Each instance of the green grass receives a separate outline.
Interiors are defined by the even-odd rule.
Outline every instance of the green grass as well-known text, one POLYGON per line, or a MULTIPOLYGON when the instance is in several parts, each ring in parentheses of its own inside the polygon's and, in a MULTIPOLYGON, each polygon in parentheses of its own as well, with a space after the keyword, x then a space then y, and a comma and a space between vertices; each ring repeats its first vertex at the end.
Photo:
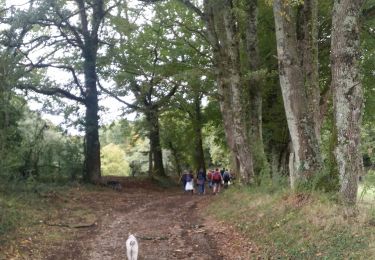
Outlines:
POLYGON ((365 187, 364 185, 360 185, 358 191, 358 197, 360 202, 362 202, 374 204, 375 202, 375 187, 365 187))
MULTIPOLYGON (((61 219, 61 208, 72 208, 73 204, 68 202, 64 195, 72 188, 71 185, 59 185, 48 183, 39 183, 32 180, 28 181, 0 182, 0 259, 10 259, 14 257, 17 259, 28 259, 27 248, 33 248, 34 257, 41 251, 48 250, 51 244, 73 235, 66 232, 63 234, 60 229, 47 229, 46 222, 51 222, 66 221, 61 219), (38 247, 34 247, 32 241, 39 241, 38 247)), ((85 216, 81 211, 79 216, 72 215, 71 218, 78 219, 78 217, 85 216)))
POLYGON ((13 232, 16 228, 18 224, 21 220, 22 218, 22 214, 21 214, 15 209, 13 201, 6 201, 6 199, 0 197, 0 245, 6 242, 7 238, 7 235, 13 232))
POLYGON ((326 196, 317 193, 311 194, 305 193, 293 194, 287 191, 280 191, 271 193, 258 188, 253 190, 245 189, 231 189, 226 192, 214 203, 209 207, 208 212, 217 218, 232 224, 261 249, 257 256, 267 259, 375 259, 374 247, 375 235, 375 213, 365 207, 356 220, 345 220, 342 216, 342 209, 326 196))
POLYGON ((364 202, 365 203, 374 205, 375 201, 375 171, 371 170, 369 171, 368 171, 362 183, 360 183, 358 191, 358 197, 360 202, 364 202))

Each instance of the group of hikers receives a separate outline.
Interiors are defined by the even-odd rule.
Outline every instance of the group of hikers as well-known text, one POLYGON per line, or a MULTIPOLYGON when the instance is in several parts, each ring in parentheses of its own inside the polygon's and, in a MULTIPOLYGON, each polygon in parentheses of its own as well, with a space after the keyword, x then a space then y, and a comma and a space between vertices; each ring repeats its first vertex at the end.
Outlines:
POLYGON ((221 187, 227 188, 233 181, 235 175, 227 169, 223 168, 221 171, 219 168, 213 170, 211 169, 207 172, 202 168, 196 173, 195 177, 192 170, 189 171, 185 170, 181 176, 180 181, 182 184, 185 192, 189 192, 194 195, 195 191, 194 184, 196 184, 197 188, 197 194, 202 195, 206 194, 206 183, 208 183, 208 187, 212 190, 212 194, 217 195, 220 191, 221 187))

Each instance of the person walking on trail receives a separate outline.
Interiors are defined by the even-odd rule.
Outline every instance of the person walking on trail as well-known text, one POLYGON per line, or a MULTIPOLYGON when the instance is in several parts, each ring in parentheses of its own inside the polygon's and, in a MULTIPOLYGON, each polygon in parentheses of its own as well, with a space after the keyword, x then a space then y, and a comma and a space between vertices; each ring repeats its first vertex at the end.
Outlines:
POLYGON ((212 176, 213 186, 213 194, 215 195, 219 193, 220 191, 221 184, 223 180, 222 177, 222 176, 218 168, 217 168, 215 172, 214 172, 212 176))
POLYGON ((187 192, 191 192, 192 195, 194 192, 194 179, 193 172, 191 171, 186 175, 186 179, 185 190, 187 192))
POLYGON ((179 182, 183 183, 182 184, 183 190, 185 190, 187 176, 188 174, 189 173, 185 170, 181 176, 179 182))
POLYGON ((197 174, 197 178, 198 194, 200 195, 204 195, 205 193, 205 187, 206 177, 206 173, 203 168, 200 168, 200 169, 197 174))
POLYGON ((220 171, 221 176, 223 177, 224 171, 225 173, 225 168, 223 167, 220 171))
POLYGON ((208 185, 210 189, 213 187, 212 179, 213 171, 211 168, 208 172, 207 177, 208 181, 208 185))
POLYGON ((224 188, 228 188, 229 184, 229 182, 231 179, 230 173, 229 173, 228 169, 226 169, 223 174, 224 188))

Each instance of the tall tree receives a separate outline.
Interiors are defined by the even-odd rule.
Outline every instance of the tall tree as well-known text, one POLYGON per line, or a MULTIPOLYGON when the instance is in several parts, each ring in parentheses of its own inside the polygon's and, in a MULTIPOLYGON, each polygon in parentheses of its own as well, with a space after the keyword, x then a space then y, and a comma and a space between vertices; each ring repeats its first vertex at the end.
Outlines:
MULTIPOLYGON (((315 21, 314 11, 303 11, 307 14, 302 26, 305 27, 302 39, 305 39, 302 45, 303 55, 298 52, 299 43, 297 38, 296 17, 295 9, 292 3, 288 1, 278 0, 274 0, 273 8, 274 12, 279 69, 279 78, 282 91, 287 121, 293 148, 293 153, 290 154, 290 165, 289 169, 290 173, 291 186, 294 187, 297 182, 306 182, 322 167, 319 147, 314 125, 313 114, 310 112, 308 99, 311 98, 307 93, 305 83, 305 75, 313 78, 314 69, 311 64, 306 64, 309 61, 313 62, 315 47, 313 25, 308 25, 315 21), (310 70, 305 72, 304 67, 300 64, 305 64, 306 70, 310 70)), ((315 4, 311 4, 309 8, 315 8, 315 4)), ((307 87, 311 88, 317 85, 307 87)), ((305 4, 309 4, 308 0, 305 4)))
POLYGON ((297 24, 298 22, 297 34, 298 46, 300 50, 301 62, 301 67, 303 70, 303 77, 307 100, 308 112, 311 116, 312 123, 315 131, 316 138, 320 140, 320 132, 322 121, 320 111, 320 99, 319 76, 318 53, 318 0, 304 0, 302 6, 298 7, 298 17, 297 24))
POLYGON ((54 1, 30 2, 30 8, 26 11, 18 10, 18 16, 11 16, 12 27, 9 36, 9 44, 24 55, 23 66, 35 70, 46 71, 46 69, 53 69, 68 72, 64 75, 70 75, 69 81, 64 84, 40 84, 23 83, 19 86, 39 93, 56 97, 64 97, 79 103, 85 107, 85 118, 84 122, 85 132, 85 150, 84 177, 86 181, 96 182, 101 178, 100 165, 100 148, 98 131, 99 125, 98 121, 99 117, 98 94, 97 84, 98 80, 97 69, 98 51, 105 42, 100 39, 100 35, 105 29, 103 25, 105 17, 118 3, 114 2, 106 10, 104 0, 87 1, 83 0, 75 0, 71 2, 61 1, 54 1), (14 36, 18 29, 24 41, 15 41, 18 37, 14 36), (15 28, 21 23, 21 29, 15 28), (20 23, 16 23, 17 19, 20 23))
POLYGON ((183 60, 184 65, 183 70, 183 82, 185 83, 176 94, 173 102, 170 108, 177 107, 187 116, 188 122, 186 132, 189 133, 191 129, 193 133, 194 146, 191 139, 186 144, 192 153, 194 167, 197 171, 201 168, 206 169, 206 164, 203 143, 203 135, 202 131, 205 121, 202 101, 204 97, 215 95, 214 84, 211 71, 212 64, 212 60, 209 43, 207 42, 207 38, 203 32, 204 28, 203 22, 192 12, 186 12, 186 7, 175 2, 161 3, 155 6, 157 16, 162 18, 161 22, 175 37, 169 40, 175 45, 183 60))
POLYGON ((166 38, 164 28, 157 22, 149 24, 141 25, 142 32, 134 31, 126 36, 132 39, 131 42, 124 43, 112 49, 112 53, 116 53, 113 58, 114 64, 118 65, 115 70, 110 71, 110 76, 116 81, 117 89, 113 89, 107 93, 113 96, 132 110, 143 114, 147 123, 147 129, 150 142, 150 175, 157 176, 165 176, 166 174, 164 169, 162 149, 160 139, 160 124, 159 119, 161 114, 176 91, 179 86, 179 79, 177 74, 181 72, 181 57, 171 48, 171 44, 166 38), (122 97, 128 94, 134 96, 134 102, 128 102, 122 97))
POLYGON ((243 83, 245 87, 248 98, 243 102, 248 103, 247 111, 248 117, 247 122, 249 131, 252 153, 254 156, 254 172, 257 177, 256 179, 260 182, 259 174, 262 172, 267 172, 269 167, 265 153, 263 140, 262 109, 263 102, 262 91, 262 81, 264 80, 265 74, 261 67, 261 60, 259 47, 258 24, 258 15, 259 9, 257 0, 241 1, 239 7, 244 13, 243 18, 245 21, 239 24, 242 42, 242 48, 245 55, 242 55, 245 63, 242 69, 243 79, 243 83))
POLYGON ((340 177, 340 192, 345 205, 352 206, 356 204, 358 184, 358 176, 361 174, 363 165, 360 149, 361 144, 360 129, 362 117, 363 103, 363 96, 362 85, 360 75, 360 40, 359 17, 364 0, 335 0, 334 5, 332 19, 331 61, 332 73, 332 83, 334 106, 334 114, 335 126, 337 130, 337 145, 335 151, 340 177))
POLYGON ((197 80, 189 80, 190 85, 188 87, 186 92, 182 92, 181 95, 176 95, 175 101, 176 105, 180 110, 186 114, 190 122, 190 124, 186 127, 190 127, 194 133, 193 137, 194 141, 193 150, 194 165, 197 171, 201 168, 206 170, 206 164, 203 146, 203 136, 202 131, 204 122, 202 104, 202 100, 205 94, 202 92, 202 88, 203 82, 202 84, 197 80))
POLYGON ((238 166, 239 175, 244 183, 247 184, 254 181, 254 160, 252 152, 249 134, 247 130, 247 112, 244 106, 243 98, 245 90, 242 79, 240 56, 239 34, 234 9, 234 3, 229 0, 210 1, 208 0, 204 2, 207 30, 213 50, 215 72, 217 79, 217 83, 220 96, 220 106, 223 117, 225 131, 227 140, 238 166))
MULTIPOLYGON (((220 97, 220 104, 227 141, 234 159, 238 173, 243 182, 247 184, 254 181, 254 162, 248 128, 246 122, 248 113, 245 106, 246 102, 243 101, 245 91, 241 69, 239 36, 238 21, 236 15, 236 6, 233 0, 203 0, 203 10, 189 0, 178 0, 188 8, 194 12, 201 18, 205 25, 206 29, 206 37, 212 47, 214 72, 216 77, 216 81, 220 97)), ((157 0, 141 0, 145 2, 160 2, 157 0)))

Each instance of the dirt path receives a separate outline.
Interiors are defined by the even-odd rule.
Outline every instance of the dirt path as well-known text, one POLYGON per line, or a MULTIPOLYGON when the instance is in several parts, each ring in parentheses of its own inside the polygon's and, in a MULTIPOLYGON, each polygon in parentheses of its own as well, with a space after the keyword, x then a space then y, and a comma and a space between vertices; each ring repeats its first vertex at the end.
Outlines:
POLYGON ((69 201, 59 212, 65 211, 69 213, 59 215, 54 221, 61 223, 67 223, 68 219, 66 215, 73 215, 72 211, 76 210, 74 223, 84 223, 83 227, 78 228, 70 226, 54 225, 44 225, 44 235, 52 231, 60 233, 61 239, 45 244, 44 249, 34 240, 33 246, 28 248, 28 257, 14 258, 15 259, 39 259, 60 260, 74 259, 95 260, 126 259, 125 242, 129 233, 134 233, 138 239, 140 251, 139 259, 159 260, 168 259, 210 259, 214 260, 227 259, 250 259, 249 254, 252 250, 252 245, 235 232, 233 228, 217 222, 204 215, 203 209, 216 198, 211 195, 202 196, 185 194, 180 189, 172 189, 164 190, 156 187, 150 183, 135 184, 123 183, 124 188, 119 192, 108 188, 97 190, 78 189, 69 194, 65 194, 69 201), (88 221, 87 212, 95 216, 88 221), (82 209, 82 218, 78 215, 82 209), (74 203, 74 207, 67 205, 74 203))

